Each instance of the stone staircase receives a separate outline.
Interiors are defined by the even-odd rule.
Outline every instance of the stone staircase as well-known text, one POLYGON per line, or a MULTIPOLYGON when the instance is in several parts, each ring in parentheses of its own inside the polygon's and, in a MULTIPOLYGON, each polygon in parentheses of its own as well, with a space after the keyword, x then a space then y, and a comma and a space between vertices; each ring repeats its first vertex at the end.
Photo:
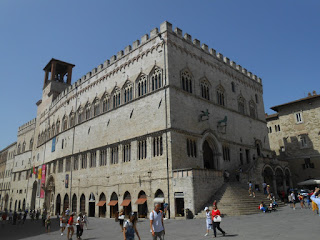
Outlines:
MULTIPOLYGON (((212 199, 208 202, 206 206, 208 206, 211 211, 212 209, 213 200, 217 200, 217 205, 222 215, 233 216, 245 215, 254 214, 260 213, 259 204, 263 201, 265 205, 269 205, 270 202, 263 193, 255 192, 256 196, 255 198, 249 196, 248 189, 247 185, 242 184, 237 182, 231 182, 229 183, 225 183, 217 192, 212 199)), ((205 218, 205 212, 203 209, 200 213, 196 214, 195 218, 205 218)), ((281 201, 277 201, 279 207, 285 206, 281 201)))

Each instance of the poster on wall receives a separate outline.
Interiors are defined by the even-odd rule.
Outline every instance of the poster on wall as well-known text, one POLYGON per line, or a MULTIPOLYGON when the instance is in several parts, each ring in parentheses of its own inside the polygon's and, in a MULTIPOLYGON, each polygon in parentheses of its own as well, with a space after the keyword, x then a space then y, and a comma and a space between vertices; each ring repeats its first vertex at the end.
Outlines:
POLYGON ((69 178, 69 174, 66 174, 65 181, 65 188, 68 188, 69 178))
POLYGON ((44 188, 45 188, 46 171, 46 165, 44 164, 43 163, 42 168, 41 175, 42 173, 41 182, 41 187, 40 198, 44 198, 45 194, 44 188))

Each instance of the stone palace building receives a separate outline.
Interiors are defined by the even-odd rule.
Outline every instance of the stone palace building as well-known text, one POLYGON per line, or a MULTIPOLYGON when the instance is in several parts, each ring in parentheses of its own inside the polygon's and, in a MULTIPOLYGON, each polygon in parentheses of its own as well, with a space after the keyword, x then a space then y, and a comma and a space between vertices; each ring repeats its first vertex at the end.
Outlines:
POLYGON ((296 183, 309 179, 319 179, 320 173, 320 142, 319 138, 320 132, 320 95, 313 91, 313 94, 309 93, 307 97, 272 107, 271 109, 277 113, 267 116, 267 124, 269 132, 270 147, 275 153, 278 159, 288 162, 292 171, 293 181, 296 183))
POLYGON ((31 209, 44 208, 49 209, 52 214, 60 213, 68 207, 75 212, 87 212, 89 216, 104 217, 114 217, 119 209, 124 208, 125 212, 136 211, 140 217, 145 216, 153 207, 154 202, 168 203, 170 217, 184 216, 184 209, 190 209, 194 213, 199 212, 223 183, 223 171, 227 169, 232 173, 241 166, 247 170, 258 169, 250 177, 262 184, 264 167, 257 168, 258 161, 264 166, 271 158, 264 108, 262 80, 244 68, 192 37, 178 28, 172 29, 170 22, 164 22, 160 26, 125 48, 75 82, 71 82, 73 65, 56 59, 51 59, 44 69, 44 76, 42 98, 37 103, 37 117, 19 128, 17 142, 14 146, 15 155, 13 162, 8 161, 5 176, 10 177, 11 181, 6 181, 10 190, 2 192, 1 207, 14 210, 27 208, 31 209))

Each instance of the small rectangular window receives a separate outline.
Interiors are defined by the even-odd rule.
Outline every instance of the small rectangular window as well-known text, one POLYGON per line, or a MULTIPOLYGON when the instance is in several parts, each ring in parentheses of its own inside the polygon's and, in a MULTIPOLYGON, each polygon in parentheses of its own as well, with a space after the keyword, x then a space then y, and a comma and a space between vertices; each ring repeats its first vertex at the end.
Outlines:
POLYGON ((297 112, 299 113, 295 113, 295 117, 296 123, 303 123, 302 112, 297 112))

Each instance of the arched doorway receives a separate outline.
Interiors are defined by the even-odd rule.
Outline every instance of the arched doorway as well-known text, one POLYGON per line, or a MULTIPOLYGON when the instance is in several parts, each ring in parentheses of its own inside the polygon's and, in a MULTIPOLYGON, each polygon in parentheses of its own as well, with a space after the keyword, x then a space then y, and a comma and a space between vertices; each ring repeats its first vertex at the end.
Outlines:
POLYGON ((14 211, 17 211, 17 201, 16 199, 15 204, 14 211))
POLYGON ((59 193, 56 198, 56 214, 60 215, 61 213, 61 197, 59 193))
POLYGON ((140 191, 138 195, 138 201, 137 199, 136 204, 138 204, 138 217, 143 218, 147 217, 148 212, 147 201, 147 197, 144 191, 140 191))
POLYGON ((88 216, 90 217, 94 217, 95 215, 95 197, 93 193, 91 193, 89 199, 89 211, 88 216))
POLYGON ((81 213, 85 213, 85 196, 83 193, 80 198, 80 211, 81 213))
POLYGON ((114 192, 113 192, 110 198, 110 202, 108 204, 110 207, 110 218, 115 218, 118 214, 119 209, 118 204, 118 197, 116 193, 114 192))
POLYGON ((49 210, 53 215, 54 212, 54 202, 55 186, 55 182, 53 176, 50 176, 45 188, 45 208, 49 210))
POLYGON ((154 203, 160 203, 161 205, 161 210, 164 211, 164 200, 165 202, 164 194, 162 190, 158 189, 155 194, 154 203))
POLYGON ((23 199, 22 210, 23 211, 25 211, 25 199, 23 199))
POLYGON ((6 194, 4 200, 5 201, 4 208, 6 210, 8 210, 8 206, 9 196, 10 195, 6 194))
POLYGON ((69 198, 68 194, 65 194, 63 204, 63 212, 65 212, 69 207, 69 198))
POLYGON ((271 189, 273 192, 273 177, 274 173, 271 167, 269 166, 265 166, 263 172, 264 181, 268 186, 269 184, 271 189))
POLYGON ((34 181, 32 189, 31 202, 30 210, 31 208, 31 210, 35 210, 36 195, 37 191, 37 181, 34 181))
POLYGON ((75 193, 72 198, 72 212, 77 212, 77 197, 75 193))
POLYGON ((21 211, 21 200, 19 200, 18 209, 16 210, 21 211))
POLYGON ((284 189, 283 182, 284 184, 284 173, 281 168, 277 167, 275 171, 276 185, 277 193, 273 193, 276 194, 280 197, 281 197, 282 202, 283 201, 281 191, 285 190, 284 189))
POLYGON ((106 197, 104 193, 101 193, 99 199, 99 201, 97 205, 99 206, 99 217, 101 217, 105 218, 106 216, 106 197))
POLYGON ((218 158, 217 149, 213 141, 211 141, 205 140, 202 146, 203 156, 204 168, 208 169, 212 169, 217 170, 218 168, 218 158))
POLYGON ((122 205, 124 209, 124 213, 126 217, 130 217, 129 216, 132 210, 131 199, 131 194, 127 191, 126 191, 123 198, 123 202, 121 203, 121 207, 122 205))
POLYGON ((11 197, 10 201, 10 205, 9 209, 11 210, 12 209, 12 205, 13 199, 11 197))

